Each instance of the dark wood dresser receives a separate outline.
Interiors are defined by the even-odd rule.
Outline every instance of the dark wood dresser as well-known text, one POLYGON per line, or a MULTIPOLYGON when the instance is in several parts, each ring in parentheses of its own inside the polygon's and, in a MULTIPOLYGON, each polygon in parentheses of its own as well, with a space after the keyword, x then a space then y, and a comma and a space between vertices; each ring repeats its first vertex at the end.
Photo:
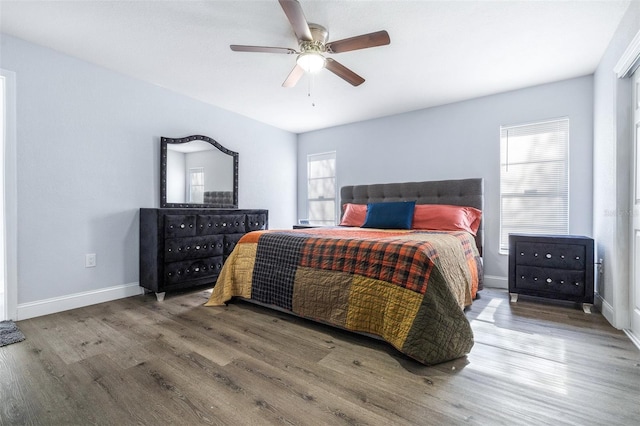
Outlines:
POLYGON ((140 213, 140 285, 150 291, 155 292, 158 300, 163 300, 165 291, 168 291, 206 285, 214 286, 223 264, 241 237, 248 232, 268 228, 268 210, 213 209, 201 208, 180 209, 174 208, 141 208, 140 213))
POLYGON ((516 302, 519 295, 524 295, 571 301, 582 303, 583 310, 589 314, 594 300, 594 242, 592 238, 580 236, 564 235, 543 235, 509 234, 509 290, 512 302, 516 302))

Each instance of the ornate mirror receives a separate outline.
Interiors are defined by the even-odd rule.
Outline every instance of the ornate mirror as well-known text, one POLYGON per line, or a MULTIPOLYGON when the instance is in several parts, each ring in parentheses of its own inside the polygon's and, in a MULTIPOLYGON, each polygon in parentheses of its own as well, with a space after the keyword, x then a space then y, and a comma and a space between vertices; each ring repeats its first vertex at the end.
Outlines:
POLYGON ((168 208, 203 207, 226 208, 238 208, 238 153, 227 149, 214 140, 206 136, 195 135, 178 139, 161 137, 161 207, 168 208))

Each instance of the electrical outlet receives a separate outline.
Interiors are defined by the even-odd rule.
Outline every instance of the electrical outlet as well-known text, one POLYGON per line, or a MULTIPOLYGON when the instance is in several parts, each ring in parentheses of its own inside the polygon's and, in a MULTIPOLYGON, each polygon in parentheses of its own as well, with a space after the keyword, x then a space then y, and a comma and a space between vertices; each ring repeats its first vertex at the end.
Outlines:
POLYGON ((93 254, 86 254, 85 257, 85 267, 88 268, 96 267, 97 262, 95 253, 91 253, 93 254))

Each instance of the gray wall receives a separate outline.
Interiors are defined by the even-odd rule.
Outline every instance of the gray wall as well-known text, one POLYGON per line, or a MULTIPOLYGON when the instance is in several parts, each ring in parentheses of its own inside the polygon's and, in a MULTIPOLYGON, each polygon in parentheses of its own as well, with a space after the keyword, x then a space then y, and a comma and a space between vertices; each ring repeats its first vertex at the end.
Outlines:
MULTIPOLYGON (((361 184, 482 177, 485 181, 485 272, 488 284, 506 287, 508 258, 498 253, 499 235, 499 125, 516 124, 565 116, 570 118, 570 233, 591 235, 592 227, 593 93, 593 76, 578 78, 378 119, 306 133, 299 135, 298 158, 298 170, 305 171, 307 154, 336 150, 338 186, 361 184)), ((298 217, 306 218, 306 174, 301 171, 298 175, 298 217)))
POLYGON ((631 98, 632 90, 630 79, 617 79, 613 71, 614 67, 633 38, 640 29, 640 2, 631 2, 594 75, 594 181, 594 198, 593 231, 597 244, 597 255, 605 261, 604 273, 598 283, 598 289, 602 312, 613 325, 619 328, 629 327, 629 296, 630 232, 629 223, 631 190, 632 120, 631 98))
POLYGON ((133 79, 13 37, 2 35, 0 68, 16 72, 17 120, 18 284, 18 305, 138 282, 138 212, 140 207, 159 207, 159 158, 160 136, 181 137, 196 134, 208 135, 239 154, 239 208, 269 208, 271 227, 290 227, 295 221, 296 179, 296 135, 185 97, 156 86, 133 79), (98 267, 89 269, 84 267, 84 253, 96 253, 98 267))

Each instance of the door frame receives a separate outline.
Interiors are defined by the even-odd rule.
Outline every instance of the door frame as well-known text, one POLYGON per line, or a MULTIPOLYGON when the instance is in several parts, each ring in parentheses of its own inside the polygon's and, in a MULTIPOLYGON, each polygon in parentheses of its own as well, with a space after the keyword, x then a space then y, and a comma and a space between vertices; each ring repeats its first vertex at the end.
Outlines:
POLYGON ((16 73, 0 68, 0 74, 3 78, 5 87, 4 147, 0 147, 4 149, 4 223, 0 225, 4 227, 4 241, 5 263, 4 267, 5 275, 4 279, 5 285, 5 318, 0 318, 0 320, 10 319, 17 320, 18 286, 17 235, 18 222, 17 205, 17 169, 16 92, 16 73))
MULTIPOLYGON (((636 221, 635 214, 640 213, 635 211, 637 196, 640 192, 638 176, 640 172, 640 165, 637 160, 639 153, 636 124, 639 120, 640 109, 636 108, 638 101, 636 97, 638 93, 633 81, 640 80, 639 70, 640 62, 640 31, 638 31, 623 53, 614 69, 617 79, 630 79, 631 95, 631 121, 631 129, 630 140, 631 146, 630 165, 630 183, 628 224, 629 228, 627 233, 629 252, 628 290, 627 288, 628 301, 622 312, 626 318, 624 331, 639 349, 640 347, 640 335, 635 334, 631 327, 634 315, 636 294, 640 291, 640 265, 636 265, 635 260, 640 254, 636 252, 636 221)), ((635 333, 640 333, 637 329, 635 333)))

